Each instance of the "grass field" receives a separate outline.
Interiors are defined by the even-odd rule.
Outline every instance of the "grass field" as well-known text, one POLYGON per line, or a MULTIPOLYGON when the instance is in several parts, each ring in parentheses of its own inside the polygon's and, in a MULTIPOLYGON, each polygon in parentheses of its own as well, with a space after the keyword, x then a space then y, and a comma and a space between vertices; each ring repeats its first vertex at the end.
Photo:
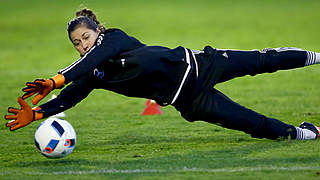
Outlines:
MULTIPOLYGON (((71 110, 66 111, 67 119, 77 131, 77 144, 74 152, 65 158, 56 160, 47 159, 39 154, 34 145, 33 135, 40 121, 35 122, 24 128, 11 133, 5 126, 6 121, 2 118, 0 126, 0 179, 190 179, 320 179, 320 141, 299 141, 255 139, 239 131, 230 130, 202 122, 189 123, 183 119, 173 107, 162 108, 164 114, 160 116, 141 116, 140 113, 144 108, 145 99, 131 98, 101 90, 97 90, 71 110)), ((268 47, 297 47, 320 52, 320 12, 320 1, 314 0, 303 1, 297 0, 243 0, 239 1, 223 0, 216 1, 206 0, 163 0, 159 1, 127 0, 112 1, 108 0, 91 1, 7 0, 1 0, 0 5, 0 41, 0 111, 3 118, 9 106, 18 107, 16 100, 20 94, 25 82, 38 78, 48 78, 56 74, 57 70, 61 69, 73 62, 79 56, 68 40, 66 29, 67 22, 73 17, 75 10, 82 6, 86 6, 96 11, 99 18, 106 26, 120 28, 148 45, 161 45, 173 48, 180 45, 194 49, 200 49, 209 44, 217 48, 230 49, 260 49, 268 47)), ((320 116, 320 65, 315 65, 310 67, 295 70, 235 79, 223 84, 219 84, 217 88, 239 103, 266 115, 271 116, 298 126, 303 120, 319 124, 320 116)))

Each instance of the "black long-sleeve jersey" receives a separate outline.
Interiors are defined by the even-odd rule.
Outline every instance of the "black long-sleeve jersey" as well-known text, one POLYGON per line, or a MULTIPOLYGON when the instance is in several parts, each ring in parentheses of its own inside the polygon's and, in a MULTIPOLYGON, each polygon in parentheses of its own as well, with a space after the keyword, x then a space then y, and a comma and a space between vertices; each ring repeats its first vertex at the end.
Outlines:
POLYGON ((69 66, 59 71, 58 73, 63 74, 65 78, 65 84, 67 84, 78 79, 85 74, 92 71, 100 65, 111 59, 115 59, 121 53, 136 49, 142 47, 147 46, 136 39, 128 35, 119 29, 109 29, 104 33, 100 33, 93 47, 85 54, 79 59, 73 63, 69 66))
POLYGON ((197 64, 192 51, 181 46, 174 49, 158 46, 147 46, 136 39, 130 36, 118 29, 109 29, 104 33, 100 33, 94 45, 86 54, 66 68, 59 71, 65 78, 65 84, 72 82, 70 85, 63 89, 57 98, 46 103, 40 106, 43 112, 45 117, 61 112, 74 106, 87 96, 94 89, 104 89, 113 91, 131 97, 141 97, 155 100, 162 106, 174 103, 179 95, 184 84, 194 84, 194 80, 197 75, 197 64))

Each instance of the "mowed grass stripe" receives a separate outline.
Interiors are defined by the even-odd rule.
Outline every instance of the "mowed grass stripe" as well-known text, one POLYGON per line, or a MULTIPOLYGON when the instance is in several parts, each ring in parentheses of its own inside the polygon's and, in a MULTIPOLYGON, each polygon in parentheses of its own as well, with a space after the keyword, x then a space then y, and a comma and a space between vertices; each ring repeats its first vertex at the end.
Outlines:
MULTIPOLYGON (((42 172, 27 172, 23 174, 30 175, 71 175, 92 174, 128 174, 151 173, 172 173, 191 172, 202 173, 200 172, 207 173, 225 173, 242 172, 246 172, 269 171, 297 171, 316 170, 320 170, 320 166, 312 167, 307 166, 287 167, 267 166, 269 167, 249 167, 227 168, 213 169, 195 168, 191 168, 185 167, 181 169, 102 169, 98 170, 82 171, 64 171, 42 172)), ((14 172, 4 172, 0 174, 1 175, 5 175, 14 174, 14 172)))

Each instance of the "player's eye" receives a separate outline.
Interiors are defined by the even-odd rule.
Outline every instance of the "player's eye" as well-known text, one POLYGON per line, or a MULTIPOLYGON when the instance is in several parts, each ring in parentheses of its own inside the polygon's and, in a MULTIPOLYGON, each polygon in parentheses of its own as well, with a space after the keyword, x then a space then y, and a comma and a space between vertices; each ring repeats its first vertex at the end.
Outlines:
POLYGON ((89 38, 89 36, 90 35, 84 36, 83 40, 84 38, 85 40, 89 38))

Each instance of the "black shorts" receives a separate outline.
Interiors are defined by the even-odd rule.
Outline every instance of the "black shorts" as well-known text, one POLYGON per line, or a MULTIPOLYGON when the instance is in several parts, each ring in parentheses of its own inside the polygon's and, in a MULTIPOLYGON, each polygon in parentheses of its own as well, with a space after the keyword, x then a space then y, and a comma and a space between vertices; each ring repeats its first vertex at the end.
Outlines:
POLYGON ((219 125, 223 127, 242 131, 249 134, 253 137, 260 138, 276 139, 280 137, 289 137, 296 138, 296 131, 294 126, 282 122, 276 119, 270 118, 244 107, 233 101, 222 93, 214 88, 215 84, 224 82, 233 78, 248 75, 254 76, 254 75, 268 72, 269 73, 281 70, 303 67, 306 60, 306 51, 294 50, 286 50, 278 51, 274 49, 266 51, 244 51, 222 50, 216 50, 209 47, 205 47, 210 49, 208 54, 208 49, 203 53, 196 56, 199 66, 199 77, 193 95, 188 91, 182 91, 174 106, 181 114, 185 119, 191 122, 200 120, 219 125))

